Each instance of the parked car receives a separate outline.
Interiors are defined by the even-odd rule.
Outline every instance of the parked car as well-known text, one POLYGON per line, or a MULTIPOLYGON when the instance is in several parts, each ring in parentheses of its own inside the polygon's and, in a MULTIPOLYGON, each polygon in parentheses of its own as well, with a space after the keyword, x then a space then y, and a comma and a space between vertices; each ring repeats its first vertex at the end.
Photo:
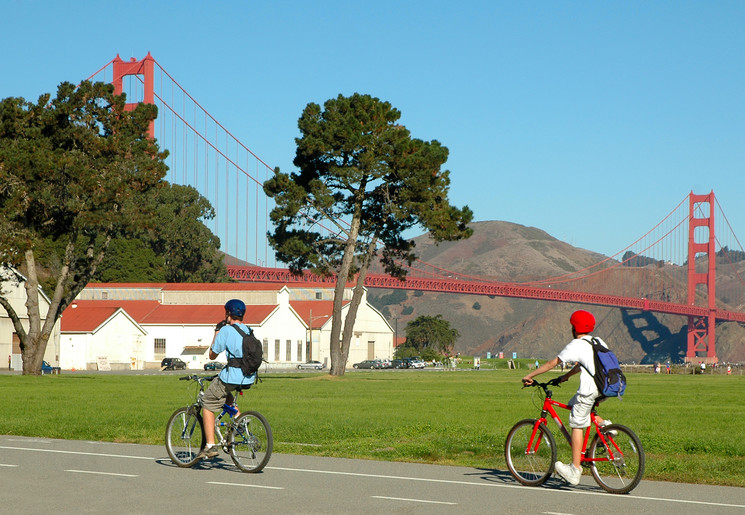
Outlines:
POLYGON ((391 368, 400 369, 405 369, 410 367, 410 360, 408 359, 394 359, 391 363, 391 368))
POLYGON ((61 367, 55 367, 51 366, 48 362, 44 360, 42 364, 42 368, 41 370, 42 374, 59 374, 61 369, 59 368, 61 367))
POLYGON ((382 368, 382 364, 380 360, 366 360, 361 362, 353 364, 353 368, 358 369, 378 369, 382 368))
POLYGON ((161 370, 169 370, 186 369, 186 363, 179 358, 164 358, 161 363, 161 370))
POLYGON ((392 368, 392 361, 388 359, 383 359, 381 360, 382 368, 386 369, 391 368, 392 368))
POLYGON ((421 368, 425 368, 426 365, 424 361, 415 359, 410 362, 410 368, 414 368, 416 369, 421 368))
POLYGON ((205 371, 210 370, 216 371, 221 369, 224 368, 225 364, 216 361, 212 361, 210 362, 209 362, 204 365, 204 369, 205 371))
POLYGON ((308 361, 304 363, 302 363, 297 365, 297 369, 301 370, 302 369, 312 369, 321 370, 325 368, 325 364, 318 361, 308 361))

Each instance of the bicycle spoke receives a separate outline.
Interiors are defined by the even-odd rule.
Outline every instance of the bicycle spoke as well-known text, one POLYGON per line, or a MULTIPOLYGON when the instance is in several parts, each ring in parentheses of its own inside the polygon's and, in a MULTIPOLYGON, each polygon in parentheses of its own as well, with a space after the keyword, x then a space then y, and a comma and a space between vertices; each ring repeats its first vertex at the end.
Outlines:
POLYGON ((627 427, 615 424, 606 428, 603 435, 607 443, 603 443, 599 435, 594 438, 589 451, 589 457, 594 460, 591 464, 591 470, 594 478, 602 488, 611 493, 627 493, 637 486, 643 474, 645 463, 645 455, 637 436, 627 427))

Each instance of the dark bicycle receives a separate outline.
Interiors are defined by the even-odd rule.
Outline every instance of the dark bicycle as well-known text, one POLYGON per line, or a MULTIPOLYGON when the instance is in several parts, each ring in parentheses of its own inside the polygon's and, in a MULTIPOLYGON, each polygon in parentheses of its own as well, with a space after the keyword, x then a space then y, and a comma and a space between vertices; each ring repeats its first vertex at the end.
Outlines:
MULTIPOLYGON (((244 472, 255 473, 261 471, 266 465, 271 457, 273 446, 273 435, 269 424, 265 417, 256 411, 248 411, 240 414, 234 400, 233 404, 224 404, 221 412, 215 419, 215 444, 229 455, 237 467, 244 472)), ((195 457, 206 445, 203 422, 201 415, 205 384, 218 376, 203 377, 192 375, 179 378, 196 382, 199 386, 194 403, 176 410, 168 421, 165 436, 166 449, 173 463, 181 467, 193 467, 199 460, 195 457)), ((242 388, 235 391, 242 396, 242 388)))

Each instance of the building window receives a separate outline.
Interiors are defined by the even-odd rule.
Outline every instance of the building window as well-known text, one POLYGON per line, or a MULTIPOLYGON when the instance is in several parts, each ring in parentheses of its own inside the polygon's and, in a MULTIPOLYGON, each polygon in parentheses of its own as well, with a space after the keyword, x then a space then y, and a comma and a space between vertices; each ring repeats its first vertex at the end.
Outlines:
POLYGON ((268 339, 266 338, 264 338, 262 342, 262 348, 264 359, 269 359, 268 350, 268 339))
POLYGON ((374 359, 376 358, 375 353, 375 341, 368 341, 368 359, 374 359))
POLYGON ((275 339, 275 344, 274 355, 275 359, 277 362, 281 361, 280 352, 280 341, 279 339, 275 339))
POLYGON ((291 360, 292 362, 291 350, 292 352, 292 347, 291 340, 286 340, 286 361, 290 362, 291 360))
POLYGON ((108 291, 102 291, 102 300, 107 300, 108 298, 108 291))
POLYGON ((317 291, 316 293, 315 291, 315 296, 316 300, 322 300, 323 298, 323 293, 319 291, 317 291))
POLYGON ((166 345, 166 339, 162 338, 154 338, 154 356, 156 360, 161 359, 165 357, 166 345))
POLYGON ((298 340, 297 343, 297 361, 302 361, 303 351, 303 347, 302 340, 298 340))

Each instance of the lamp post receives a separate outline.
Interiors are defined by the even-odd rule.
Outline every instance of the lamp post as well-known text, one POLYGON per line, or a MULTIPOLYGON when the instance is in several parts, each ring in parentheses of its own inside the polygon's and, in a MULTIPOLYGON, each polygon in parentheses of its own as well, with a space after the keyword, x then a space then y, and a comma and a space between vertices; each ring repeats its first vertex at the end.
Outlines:
POLYGON ((306 361, 312 361, 312 341, 313 343, 312 337, 313 327, 312 325, 315 320, 329 317, 329 315, 324 315, 313 317, 312 313, 312 309, 311 307, 309 317, 309 339, 308 344, 306 350, 306 361))

